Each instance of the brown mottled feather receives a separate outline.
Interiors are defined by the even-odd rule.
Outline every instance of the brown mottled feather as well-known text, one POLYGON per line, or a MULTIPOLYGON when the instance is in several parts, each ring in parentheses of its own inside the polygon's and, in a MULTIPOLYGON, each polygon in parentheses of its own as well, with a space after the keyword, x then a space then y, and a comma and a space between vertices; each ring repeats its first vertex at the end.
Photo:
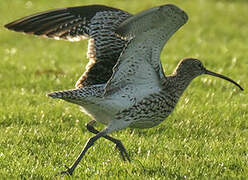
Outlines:
POLYGON ((86 67, 86 70, 77 82, 75 87, 83 87, 96 84, 103 84, 108 81, 112 74, 112 69, 116 63, 119 56, 126 42, 115 35, 115 31, 119 24, 132 15, 119 9, 114 8, 101 5, 91 5, 89 6, 82 6, 59 9, 43 12, 22 18, 5 25, 6 28, 14 31, 37 35, 43 37, 52 38, 57 40, 62 39, 72 41, 78 41, 90 37, 87 55, 89 61, 86 67))

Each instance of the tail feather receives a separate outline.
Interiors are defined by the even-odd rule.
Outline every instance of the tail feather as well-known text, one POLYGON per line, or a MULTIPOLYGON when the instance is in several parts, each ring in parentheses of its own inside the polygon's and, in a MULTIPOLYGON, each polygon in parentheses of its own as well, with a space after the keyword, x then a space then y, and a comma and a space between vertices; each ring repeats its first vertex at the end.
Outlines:
POLYGON ((82 88, 68 90, 52 92, 47 94, 47 96, 53 98, 62 99, 68 101, 87 101, 96 99, 102 97, 102 93, 103 95, 105 85, 103 83, 102 85, 98 85, 90 86, 82 88))
POLYGON ((74 104, 83 105, 87 103, 88 103, 90 98, 89 98, 83 93, 82 92, 80 89, 76 89, 72 90, 69 90, 53 92, 46 95, 49 97, 51 97, 55 99, 61 99, 74 104))
POLYGON ((54 98, 59 98, 60 99, 67 98, 71 98, 75 96, 75 95, 72 90, 69 90, 65 91, 60 91, 48 93, 47 96, 54 98))
POLYGON ((48 97, 60 99, 67 100, 78 100, 83 99, 87 97, 91 97, 89 95, 89 93, 82 88, 80 89, 75 89, 60 91, 52 92, 47 94, 48 97))

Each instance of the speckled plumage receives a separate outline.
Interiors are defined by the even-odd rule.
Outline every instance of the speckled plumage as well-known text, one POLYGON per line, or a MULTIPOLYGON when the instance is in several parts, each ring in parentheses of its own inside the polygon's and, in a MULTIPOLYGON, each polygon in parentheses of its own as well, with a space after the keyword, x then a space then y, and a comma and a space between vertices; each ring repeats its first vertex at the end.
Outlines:
POLYGON ((58 40, 78 41, 90 38, 89 39, 87 56, 89 61, 86 67, 86 70, 79 79, 76 84, 78 88, 96 84, 106 83, 112 75, 112 69, 116 63, 120 54, 125 46, 126 41, 115 35, 115 31, 122 22, 132 15, 122 10, 101 5, 92 5, 88 6, 84 6, 65 8, 47 11, 22 18, 5 25, 6 28, 19 32, 37 35, 43 37, 52 38, 58 40))
POLYGON ((89 42, 88 50, 87 54, 90 61, 89 62, 86 67, 86 70, 79 80, 77 81, 76 86, 79 87, 83 87, 91 85, 98 84, 106 83, 109 79, 113 73, 112 69, 116 63, 120 54, 122 51, 126 43, 126 41, 115 35, 115 31, 120 24, 122 22, 126 19, 131 16, 131 15, 123 11, 109 11, 97 12, 95 16, 90 20, 89 26, 90 32, 89 30, 89 35, 91 39, 89 42))
MULTIPOLYGON (((173 5, 165 5, 145 11, 139 14, 129 18, 120 25, 116 32, 120 36, 128 40, 125 47, 113 69, 113 74, 106 84, 99 85, 100 95, 97 93, 90 97, 92 101, 88 104, 84 104, 90 99, 84 95, 78 97, 77 92, 85 90, 85 88, 73 90, 68 90, 73 94, 60 98, 71 102, 72 98, 75 103, 81 105, 95 120, 107 125, 106 129, 99 132, 95 131, 97 135, 91 138, 83 150, 78 158, 70 168, 63 172, 71 174, 88 149, 100 137, 108 138, 107 134, 127 127, 136 128, 151 128, 161 123, 173 110, 184 91, 194 78, 202 74, 207 74, 217 76, 232 82, 242 89, 236 82, 224 76, 217 74, 205 69, 201 62, 197 59, 189 58, 182 60, 177 67, 174 73, 170 76, 165 76, 160 61, 160 54, 164 45, 171 36, 186 22, 188 18, 185 12, 173 5)), ((117 146, 124 160, 129 158, 123 145, 117 146)), ((56 92, 48 95, 56 99, 61 94, 65 92, 56 92)))
POLYGON ((89 139, 79 156, 70 168, 69 168, 61 174, 72 174, 80 161, 87 151, 94 143, 98 138, 103 137, 115 143, 123 159, 129 160, 128 154, 120 141, 107 135, 112 132, 129 127, 134 128, 151 128, 161 123, 173 110, 184 91, 193 79, 202 74, 207 74, 219 77, 229 81, 233 83, 243 90, 241 86, 229 78, 206 69, 199 60, 191 58, 183 59, 178 65, 173 74, 169 76, 165 76, 160 61, 160 53, 165 44, 174 33, 183 25, 187 22, 188 18, 185 12, 173 5, 164 5, 144 11, 134 16, 124 13, 123 19, 116 19, 116 15, 119 13, 123 15, 122 11, 107 13, 105 11, 96 13, 90 21, 89 34, 95 40, 90 40, 88 54, 90 61, 89 67, 90 71, 84 74, 78 84, 77 89, 55 92, 48 94, 50 97, 62 99, 69 102, 80 105, 86 113, 96 119, 87 124, 87 129, 97 135, 89 139), (105 129, 99 132, 92 126, 95 120, 106 125, 105 129), (101 81, 99 74, 104 75, 101 81), (103 62, 100 57, 105 57, 103 62), (111 57, 117 58, 118 60, 111 59, 111 57), (99 72, 100 69, 105 72, 99 72))
MULTIPOLYGON (((160 94, 163 87, 162 84, 168 78, 164 76, 160 61, 160 52, 166 42, 173 34, 177 30, 187 21, 187 15, 182 11, 176 7, 168 4, 167 6, 161 7, 161 13, 159 8, 154 8, 144 12, 150 15, 144 18, 143 14, 137 15, 133 18, 129 18, 127 23, 125 22, 121 24, 117 31, 118 34, 128 41, 126 46, 113 69, 113 74, 107 83, 98 86, 102 91, 102 95, 101 97, 94 95, 87 97, 83 91, 88 91, 88 88, 81 88, 77 90, 68 90, 73 94, 67 95, 59 96, 60 93, 64 93, 68 91, 52 93, 49 96, 62 99, 81 105, 85 112, 91 115, 95 120, 108 126, 108 133, 130 126, 131 127, 148 128, 156 125, 167 117, 176 105, 178 98, 175 101, 175 103, 171 104, 164 98, 160 94), (143 106, 142 103, 145 98, 148 102, 151 98, 150 105, 143 106), (160 118, 153 123, 152 119, 160 118), (136 26, 132 27, 136 22, 140 23, 136 26), (139 113, 141 111, 145 113, 143 115, 139 113), (81 96, 77 96, 80 91, 81 96), (110 124, 113 124, 110 129, 110 124), (150 97, 157 97, 158 99, 150 97), (114 124, 118 121, 117 125, 114 124), (128 29, 126 33, 125 29, 128 29), (89 99, 91 100, 89 104, 89 99)), ((169 91, 166 95, 170 96, 169 91)))

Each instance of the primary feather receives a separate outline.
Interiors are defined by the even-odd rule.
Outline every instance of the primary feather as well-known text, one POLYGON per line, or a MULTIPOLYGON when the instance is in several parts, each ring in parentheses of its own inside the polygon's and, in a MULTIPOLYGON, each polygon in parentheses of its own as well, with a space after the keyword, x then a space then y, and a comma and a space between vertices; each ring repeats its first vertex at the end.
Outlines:
POLYGON ((91 5, 89 6, 83 6, 58 9, 43 12, 22 18, 5 25, 6 28, 14 31, 37 35, 43 37, 52 38, 57 40, 62 39, 70 41, 79 41, 89 37, 89 42, 87 56, 89 59, 86 70, 79 79, 76 84, 77 88, 98 84, 106 83, 112 75, 112 69, 116 63, 118 58, 126 43, 126 41, 115 35, 115 31, 120 24, 129 17, 132 15, 119 9, 114 8, 101 5, 91 5))

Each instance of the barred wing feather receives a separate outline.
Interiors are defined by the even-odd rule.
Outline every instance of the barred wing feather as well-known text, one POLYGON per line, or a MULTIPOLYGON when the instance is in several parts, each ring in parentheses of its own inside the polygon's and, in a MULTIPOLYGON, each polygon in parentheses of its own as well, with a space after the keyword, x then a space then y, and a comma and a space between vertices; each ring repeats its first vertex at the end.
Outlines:
POLYGON ((90 37, 87 55, 89 59, 89 62, 86 67, 86 70, 77 82, 75 87, 83 87, 96 84, 103 84, 107 82, 113 73, 112 69, 116 63, 120 54, 125 46, 126 41, 115 35, 115 31, 120 24, 129 17, 132 15, 119 9, 114 8, 101 5, 91 5, 89 6, 82 6, 57 9, 39 13, 22 18, 5 25, 5 27, 11 30, 19 32, 23 32, 28 34, 32 34, 43 37, 52 38, 58 40, 79 41, 90 37))
POLYGON ((126 46, 113 70, 114 71, 112 76, 105 87, 105 97, 107 97, 117 93, 121 96, 130 95, 127 97, 131 100, 135 99, 136 101, 142 99, 147 93, 151 93, 158 90, 161 86, 160 85, 161 79, 165 79, 161 65, 160 56, 161 51, 167 41, 180 27, 186 23, 188 18, 185 12, 173 5, 164 5, 144 11, 128 19, 121 24, 117 30, 116 33, 125 39, 129 39, 129 42, 126 46))

